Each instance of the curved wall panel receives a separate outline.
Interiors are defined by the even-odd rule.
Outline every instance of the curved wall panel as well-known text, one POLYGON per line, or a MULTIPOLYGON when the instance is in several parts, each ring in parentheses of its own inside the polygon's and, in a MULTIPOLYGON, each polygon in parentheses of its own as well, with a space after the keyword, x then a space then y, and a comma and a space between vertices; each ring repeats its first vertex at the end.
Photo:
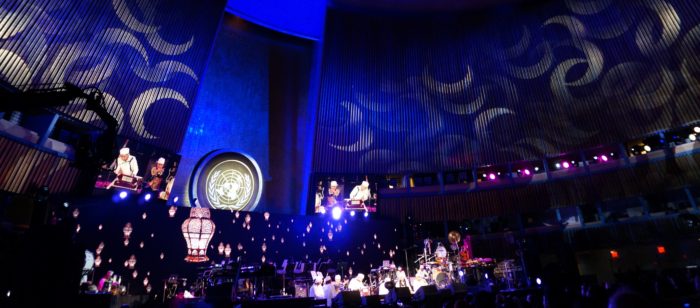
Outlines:
POLYGON ((700 118, 698 75, 700 69, 700 3, 672 0, 627 1, 617 0, 595 2, 568 0, 524 5, 510 5, 463 15, 416 18, 361 15, 331 11, 328 15, 313 168, 315 172, 377 173, 422 172, 471 168, 475 166, 537 158, 624 140, 695 121, 700 118))
MULTIPOLYGON (((48 0, 28 1, 11 0, 0 3, 0 78, 21 89, 34 88, 49 84, 54 86, 69 82, 84 88, 95 87, 104 91, 107 109, 121 124, 119 134, 178 152, 186 130, 194 100, 224 6, 224 0, 210 1, 205 4, 191 1, 141 1, 123 0, 101 1, 52 1, 48 0)), ((94 113, 85 110, 84 102, 76 101, 61 111, 85 122, 91 122, 98 119, 94 113)))

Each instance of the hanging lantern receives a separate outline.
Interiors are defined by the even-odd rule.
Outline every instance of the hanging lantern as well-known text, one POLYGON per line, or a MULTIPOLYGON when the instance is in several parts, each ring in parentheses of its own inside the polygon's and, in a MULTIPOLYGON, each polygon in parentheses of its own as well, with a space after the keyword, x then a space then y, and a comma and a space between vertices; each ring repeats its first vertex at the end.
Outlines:
POLYGON ((267 246, 264 242, 261 247, 263 253, 265 253, 267 249, 267 246))
POLYGON ((187 244, 188 250, 188 255, 184 260, 188 262, 205 262, 209 260, 206 254, 206 250, 215 230, 215 224, 210 218, 210 212, 208 208, 201 208, 197 207, 191 209, 189 218, 184 221, 182 225, 182 232, 187 244))
POLYGON ((144 243, 142 240, 139 245, 140 248, 144 248, 144 243))
POLYGON ((243 250, 243 245, 240 243, 238 243, 237 248, 239 251, 243 250))
POLYGON ((168 211, 169 214, 169 218, 170 216, 171 218, 175 216, 177 209, 175 206, 171 206, 168 211))
POLYGON ((246 224, 249 224, 251 220, 251 218, 250 214, 246 214, 245 219, 246 224))
POLYGON ((123 228, 123 231, 124 239, 129 239, 131 234, 133 230, 132 226, 130 222, 127 222, 123 228))
POLYGON ((240 214, 237 210, 235 213, 235 218, 239 218, 240 214))
POLYGON ((232 248, 231 248, 230 244, 226 244, 225 248, 224 249, 224 253, 226 258, 230 258, 231 252, 232 252, 232 248))
POLYGON ((268 212, 264 212, 263 216, 264 216, 265 221, 268 221, 270 216, 270 213, 268 212))
POLYGON ((100 267, 100 265, 102 261, 101 256, 98 255, 95 259, 94 261, 95 267, 100 267))
POLYGON ((104 242, 100 242, 100 244, 98 246, 96 250, 96 254, 99 255, 100 255, 102 251, 104 248, 104 242))
POLYGON ((223 255, 224 253, 225 246, 224 246, 223 242, 219 242, 221 243, 218 246, 218 251, 219 255, 223 255))
POLYGON ((134 270, 132 274, 132 276, 135 280, 137 278, 138 274, 137 270, 134 270))
POLYGON ((332 230, 329 230, 328 235, 328 239, 332 241, 333 237, 334 234, 333 234, 332 230))
POLYGON ((76 229, 76 233, 79 233, 81 228, 80 224, 77 224, 76 229))
POLYGON ((152 287, 149 283, 146 287, 146 292, 149 293, 152 291, 152 287))
POLYGON ((165 256, 164 257, 164 253, 161 252, 160 257, 161 260, 163 260, 165 256))
POLYGON ((142 215, 142 219, 145 220, 147 219, 147 214, 145 211, 142 215))
POLYGON ((143 283, 144 287, 148 286, 149 282, 149 281, 148 277, 145 277, 143 281, 143 283))
POLYGON ((132 254, 128 260, 128 268, 133 269, 134 269, 135 265, 137 261, 135 255, 132 254))
POLYGON ((267 258, 263 255, 261 258, 261 262, 264 263, 265 263, 266 259, 267 258))
POLYGON ((73 216, 76 220, 78 217, 80 212, 76 207, 72 213, 73 216))

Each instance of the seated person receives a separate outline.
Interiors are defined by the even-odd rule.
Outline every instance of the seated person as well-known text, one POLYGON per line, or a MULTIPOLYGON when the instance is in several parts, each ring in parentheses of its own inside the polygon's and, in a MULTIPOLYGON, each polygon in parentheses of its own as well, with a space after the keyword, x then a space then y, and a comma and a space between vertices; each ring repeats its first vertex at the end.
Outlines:
POLYGON ((348 285, 348 289, 351 291, 361 291, 364 286, 363 279, 364 281, 364 275, 361 273, 357 273, 359 274, 355 278, 350 281, 348 285))
POLYGON ((160 191, 165 175, 165 168, 164 170, 165 159, 162 157, 157 160, 157 161, 155 166, 151 168, 151 171, 148 180, 148 187, 153 191, 160 191))
POLYGON ((338 187, 338 183, 335 181, 331 181, 330 184, 327 195, 326 196, 326 206, 332 206, 338 203, 338 199, 339 201, 341 199, 340 194, 340 188, 338 187))
POLYGON ((116 166, 113 172, 118 176, 124 175, 127 176, 136 176, 139 170, 138 164, 136 159, 134 156, 130 155, 129 148, 120 149, 118 158, 116 160, 116 166))
POLYGON ((315 279, 314 285, 310 288, 309 293, 309 297, 312 297, 316 299, 325 299, 326 297, 324 287, 322 283, 323 281, 323 277, 318 275, 315 279))
POLYGON ((370 198, 370 194, 369 183, 370 182, 364 181, 360 184, 362 185, 355 186, 355 188, 351 191, 350 195, 351 203, 363 204, 370 198))

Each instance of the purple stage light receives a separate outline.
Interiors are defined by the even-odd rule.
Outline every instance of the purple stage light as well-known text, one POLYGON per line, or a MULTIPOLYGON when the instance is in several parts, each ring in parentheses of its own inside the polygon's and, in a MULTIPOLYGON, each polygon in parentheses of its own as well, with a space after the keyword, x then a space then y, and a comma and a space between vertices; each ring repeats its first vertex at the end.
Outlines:
POLYGON ((606 162, 608 161, 608 157, 605 155, 601 155, 603 156, 600 156, 601 161, 606 162))
POLYGON ((524 174, 528 176, 532 174, 531 173, 529 169, 525 169, 524 172, 524 174))
POLYGON ((489 179, 491 180, 495 180, 496 179, 496 175, 494 173, 490 173, 489 175, 489 179))
POLYGON ((562 164, 563 168, 567 169, 570 168, 571 165, 567 162, 563 162, 562 164))
POLYGON ((119 193, 120 200, 121 199, 125 199, 127 197, 128 193, 125 191, 123 191, 119 193))

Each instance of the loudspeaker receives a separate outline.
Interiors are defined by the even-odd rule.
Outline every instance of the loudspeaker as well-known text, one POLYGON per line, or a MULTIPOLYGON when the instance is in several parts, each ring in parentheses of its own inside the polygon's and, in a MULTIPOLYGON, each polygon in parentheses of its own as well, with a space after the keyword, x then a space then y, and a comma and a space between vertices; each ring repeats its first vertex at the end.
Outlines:
POLYGON ((381 301, 384 296, 376 295, 372 295, 370 296, 365 296, 364 298, 364 302, 363 306, 370 307, 377 307, 381 306, 381 301))
POLYGON ((362 300, 359 291, 341 291, 333 300, 333 307, 358 307, 362 305, 362 300))
POLYGON ((396 295, 398 300, 405 303, 405 302, 410 301, 411 297, 411 293, 408 287, 399 287, 401 288, 396 288, 396 295))
POLYGON ((423 286, 421 287, 417 290, 416 291, 414 295, 414 299, 417 301, 422 301, 429 297, 431 297, 437 295, 438 293, 437 287, 434 285, 426 285, 428 286, 423 286))
POLYGON ((449 288, 451 290, 452 294, 460 294, 467 293, 468 289, 466 285, 461 283, 455 282, 450 285, 449 288))

